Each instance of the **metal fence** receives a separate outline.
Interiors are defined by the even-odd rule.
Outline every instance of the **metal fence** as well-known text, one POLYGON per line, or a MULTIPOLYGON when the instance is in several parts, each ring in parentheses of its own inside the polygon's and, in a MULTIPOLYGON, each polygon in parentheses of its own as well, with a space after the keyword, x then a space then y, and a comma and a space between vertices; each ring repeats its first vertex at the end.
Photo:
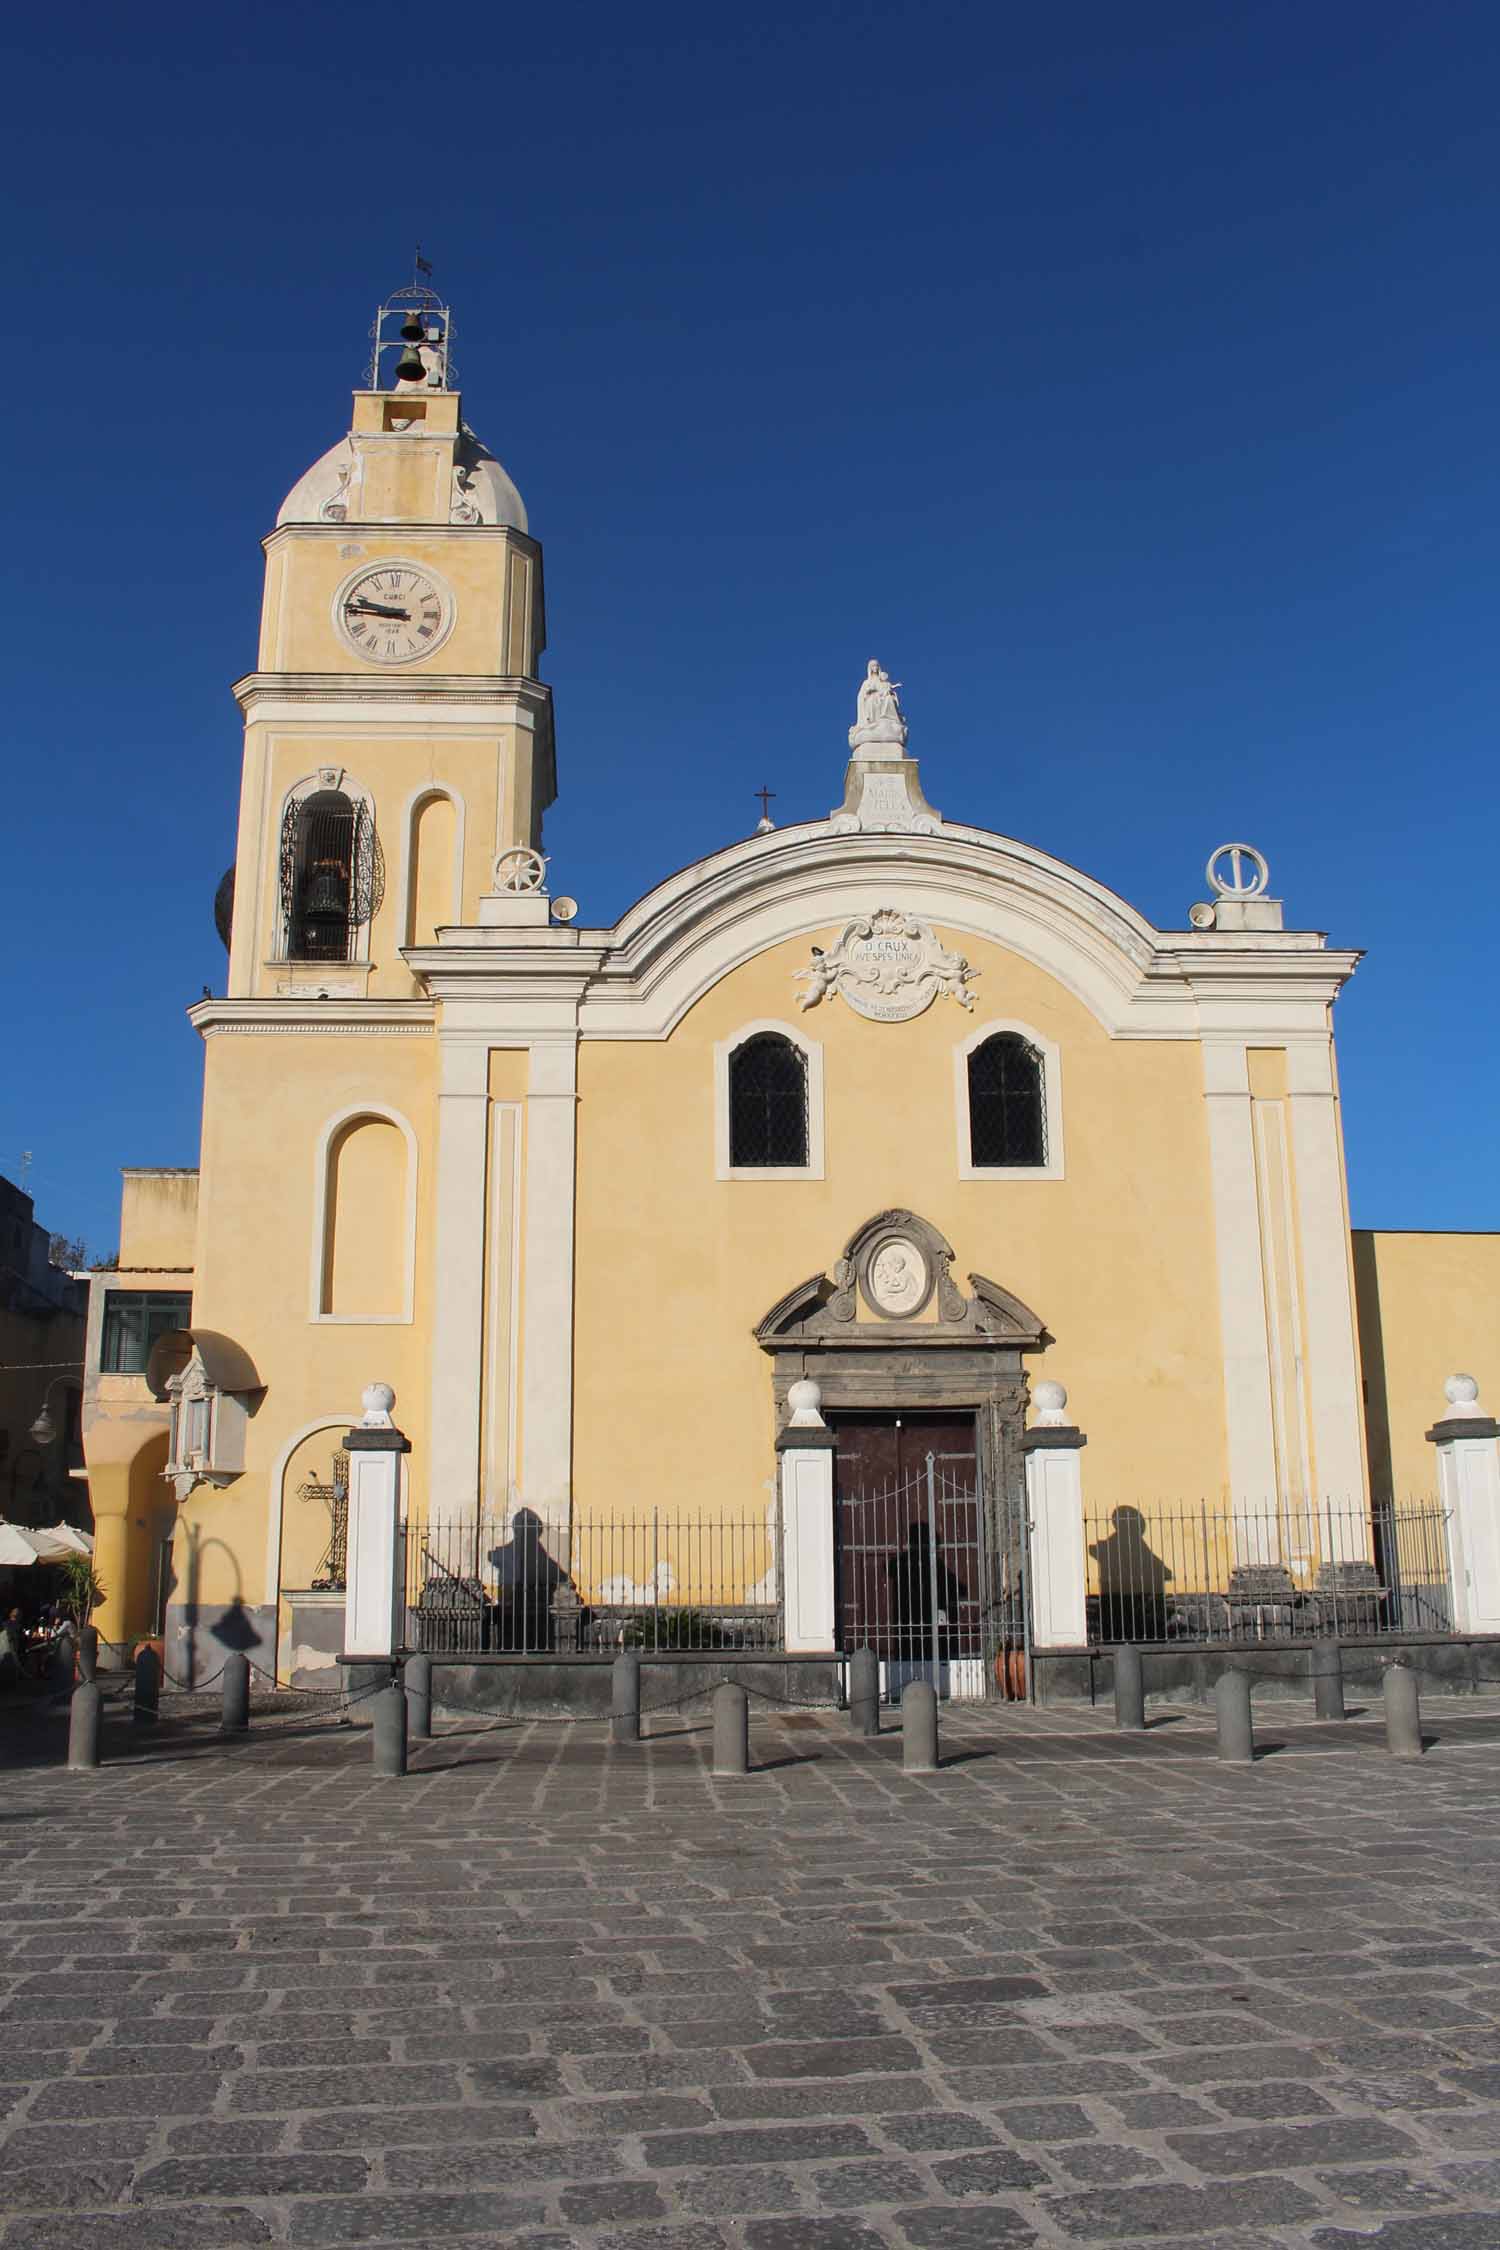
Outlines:
POLYGON ((756 1522, 657 1513, 626 1519, 575 1516, 570 1525, 552 1526, 524 1508, 511 1519, 412 1519, 406 1526, 406 1638, 409 1649, 437 1654, 617 1653, 630 1647, 648 1652, 775 1650, 782 1645, 779 1538, 774 1513, 756 1522))
POLYGON ((925 1468, 868 1492, 842 1491, 837 1514, 837 1642, 845 1657, 864 1647, 879 1658, 882 1696, 895 1702, 910 1679, 931 1680, 941 1695, 956 1700, 980 1700, 986 1695, 989 1671, 987 1577, 980 1498, 976 1482, 938 1472, 930 1455, 925 1468))
POLYGON ((1347 1505, 1321 1501, 1235 1510, 1151 1502, 1086 1516, 1088 1633, 1091 1644, 1160 1641, 1235 1643, 1302 1641, 1315 1636, 1444 1633, 1454 1629, 1445 1509, 1433 1501, 1347 1505))

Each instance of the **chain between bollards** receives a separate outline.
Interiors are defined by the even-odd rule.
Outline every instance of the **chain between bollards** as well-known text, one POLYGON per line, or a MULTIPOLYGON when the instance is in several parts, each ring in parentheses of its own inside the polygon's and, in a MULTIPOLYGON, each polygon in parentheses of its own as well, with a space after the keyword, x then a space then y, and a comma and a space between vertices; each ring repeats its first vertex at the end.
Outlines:
POLYGON ((1146 1726, 1144 1677, 1141 1652, 1136 1646, 1126 1644, 1114 1650, 1114 1704, 1116 1729, 1123 1731, 1144 1731, 1146 1726))
POLYGON ((376 1775, 390 1777, 404 1776, 407 1771, 407 1699, 402 1687, 394 1682, 373 1696, 373 1764, 376 1775))
POLYGON ((723 1682, 713 1691, 712 1702, 713 1739, 712 1770, 714 1777, 740 1777, 749 1772, 748 1694, 744 1688, 731 1682, 723 1682))
POLYGON ((406 1701, 409 1736, 416 1740, 429 1740, 432 1736, 432 1667, 430 1657, 424 1653, 417 1653, 408 1658, 404 1666, 403 1684, 406 1701))
POLYGON ((1419 1759, 1423 1754, 1419 1693, 1415 1673, 1400 1663, 1389 1666, 1384 1675, 1383 1692, 1387 1747, 1392 1756, 1402 1759, 1419 1759))
POLYGON ((99 1767, 101 1759, 102 1691, 95 1680, 88 1679, 74 1689, 70 1701, 67 1767, 69 1771, 89 1771, 99 1767))
POLYGON ((1231 1669, 1221 1674, 1215 1685, 1217 1755, 1222 1761, 1248 1765, 1254 1762, 1254 1743, 1251 1701, 1253 1683, 1249 1673, 1231 1669))
POLYGON ((911 1681, 904 1689, 901 1701, 902 1733, 902 1765, 905 1772, 923 1774, 937 1772, 939 1765, 937 1690, 927 1681, 911 1681))
POLYGON ((639 1653, 633 1649, 621 1653, 612 1664, 610 1739, 613 1744, 638 1743, 641 1738, 641 1667, 639 1653))

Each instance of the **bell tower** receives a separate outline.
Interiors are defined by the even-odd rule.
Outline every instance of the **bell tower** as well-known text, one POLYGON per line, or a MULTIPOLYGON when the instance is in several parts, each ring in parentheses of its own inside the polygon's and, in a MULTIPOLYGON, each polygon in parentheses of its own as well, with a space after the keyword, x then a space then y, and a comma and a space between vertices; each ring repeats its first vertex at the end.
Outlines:
POLYGON ((376 309, 366 387, 354 392, 349 430, 293 486, 269 535, 257 669, 234 687, 246 728, 233 900, 229 996, 411 999, 422 988, 403 957, 446 926, 475 922, 499 855, 541 845, 542 817, 556 795, 551 693, 537 675, 545 639, 542 557, 515 484, 465 421, 452 357, 453 321, 419 258, 417 277, 376 309))

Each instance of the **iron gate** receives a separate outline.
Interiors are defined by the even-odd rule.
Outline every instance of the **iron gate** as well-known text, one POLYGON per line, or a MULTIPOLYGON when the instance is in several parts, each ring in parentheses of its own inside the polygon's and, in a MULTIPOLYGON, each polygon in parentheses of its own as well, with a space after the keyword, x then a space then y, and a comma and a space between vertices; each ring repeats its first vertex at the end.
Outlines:
POLYGON ((980 1481, 943 1472, 930 1452, 923 1467, 864 1493, 842 1490, 836 1515, 837 1643, 845 1659, 861 1646, 873 1649, 880 1661, 882 1697, 895 1703, 910 1679, 933 1681, 940 1696, 959 1701, 983 1700, 989 1693, 1025 1694, 1025 1542, 1006 1507, 989 1523, 980 1481))

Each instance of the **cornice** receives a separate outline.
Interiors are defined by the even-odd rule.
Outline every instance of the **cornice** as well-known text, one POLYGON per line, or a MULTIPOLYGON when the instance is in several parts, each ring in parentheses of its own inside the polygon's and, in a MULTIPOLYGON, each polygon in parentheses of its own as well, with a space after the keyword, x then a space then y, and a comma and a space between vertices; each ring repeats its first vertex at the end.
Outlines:
POLYGON ((289 522, 276 525, 261 541, 264 552, 290 541, 319 541, 339 544, 371 542, 389 543, 392 553, 398 552, 401 540, 474 543, 511 542, 539 558, 542 544, 530 534, 508 524, 456 524, 449 521, 418 521, 398 519, 371 519, 352 522, 289 522))
POLYGON ((274 996, 200 1000, 187 1010, 188 1019, 203 1037, 239 1035, 425 1036, 432 1033, 438 1011, 431 1000, 328 999, 274 996))
POLYGON ((550 713, 553 693, 549 684, 524 676, 457 675, 438 673, 393 676, 340 672, 252 672, 233 683, 231 693, 247 718, 262 705, 363 705, 372 716, 377 709, 404 711, 417 704, 485 708, 525 705, 538 715, 550 713))

